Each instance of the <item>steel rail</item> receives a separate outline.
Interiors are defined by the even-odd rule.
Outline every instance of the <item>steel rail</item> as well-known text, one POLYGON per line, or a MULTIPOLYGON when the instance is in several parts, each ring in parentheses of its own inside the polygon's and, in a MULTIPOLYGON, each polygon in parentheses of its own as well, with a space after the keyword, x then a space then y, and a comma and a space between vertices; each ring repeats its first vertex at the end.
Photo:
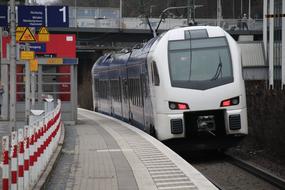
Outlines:
POLYGON ((285 179, 283 179, 268 171, 255 165, 241 159, 228 154, 225 154, 225 155, 228 159, 229 162, 250 173, 266 181, 279 188, 284 189, 285 189, 285 179))

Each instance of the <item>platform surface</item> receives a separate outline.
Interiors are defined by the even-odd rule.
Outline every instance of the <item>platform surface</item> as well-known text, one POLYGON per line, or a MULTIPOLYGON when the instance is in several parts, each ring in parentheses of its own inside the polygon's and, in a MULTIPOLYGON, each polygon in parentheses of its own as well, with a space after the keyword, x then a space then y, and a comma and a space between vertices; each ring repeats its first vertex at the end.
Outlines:
POLYGON ((58 162, 50 181, 47 185, 47 189, 102 190, 153 190, 157 189, 162 190, 185 190, 202 189, 209 190, 217 188, 209 182, 206 178, 174 152, 157 140, 138 129, 126 123, 116 119, 100 114, 82 109, 78 110, 78 124, 75 126, 66 126, 66 140, 69 142, 65 142, 62 159, 58 162))

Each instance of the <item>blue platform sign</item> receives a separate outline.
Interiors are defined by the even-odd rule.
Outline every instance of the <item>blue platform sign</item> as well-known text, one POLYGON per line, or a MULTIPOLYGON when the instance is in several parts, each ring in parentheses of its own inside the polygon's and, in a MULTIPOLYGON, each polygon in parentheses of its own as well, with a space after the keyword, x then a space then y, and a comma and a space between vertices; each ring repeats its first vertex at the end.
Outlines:
POLYGON ((47 27, 69 27, 69 11, 68 6, 47 6, 47 27))
POLYGON ((31 43, 27 46, 29 46, 29 50, 31 51, 38 52, 46 52, 46 44, 44 43, 31 43))
POLYGON ((18 8, 18 26, 33 27, 38 27, 45 26, 45 6, 29 6, 19 5, 18 8))
POLYGON ((8 25, 8 6, 2 5, 0 5, 0 27, 7 27, 8 25))

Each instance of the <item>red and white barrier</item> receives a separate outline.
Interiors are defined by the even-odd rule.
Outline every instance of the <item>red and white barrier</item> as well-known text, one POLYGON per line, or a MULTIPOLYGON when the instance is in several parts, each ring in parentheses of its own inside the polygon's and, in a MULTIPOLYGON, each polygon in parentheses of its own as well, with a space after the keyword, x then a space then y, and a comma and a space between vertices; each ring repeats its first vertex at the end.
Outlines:
POLYGON ((17 136, 17 132, 15 131, 13 131, 11 135, 11 167, 11 190, 17 190, 17 183, 18 175, 17 177, 18 163, 18 145, 17 140, 18 140, 17 136))
POLYGON ((2 160, 3 158, 2 165, 2 189, 4 190, 8 190, 9 188, 9 171, 10 173, 9 164, 9 136, 4 136, 2 139, 2 160))
POLYGON ((18 129, 18 145, 19 149, 18 158, 18 190, 23 190, 24 188, 24 138, 23 129, 18 129))
POLYGON ((29 126, 25 126, 24 129, 24 190, 28 190, 29 188, 29 155, 30 157, 29 153, 30 149, 29 150, 30 139, 29 126))
POLYGON ((24 126, 24 129, 20 129, 11 133, 11 146, 9 143, 9 136, 4 136, 2 139, 2 189, 5 190, 11 189, 12 190, 27 190, 32 188, 36 184, 47 165, 53 153, 57 147, 61 134, 61 115, 60 111, 61 107, 61 102, 58 100, 58 104, 55 109, 48 112, 42 117, 31 120, 30 124, 28 126, 24 126), (9 150, 10 152, 10 158, 9 155, 9 150))

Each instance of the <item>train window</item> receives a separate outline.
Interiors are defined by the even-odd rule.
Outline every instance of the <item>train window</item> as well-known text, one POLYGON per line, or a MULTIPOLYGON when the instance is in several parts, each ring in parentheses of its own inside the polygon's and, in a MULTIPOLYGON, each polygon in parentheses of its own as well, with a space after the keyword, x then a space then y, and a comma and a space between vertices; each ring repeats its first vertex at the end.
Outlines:
POLYGON ((156 62, 152 62, 152 82, 155 86, 159 86, 160 84, 160 80, 158 71, 157 67, 156 62))
POLYGON ((208 38, 208 34, 206 29, 199 29, 197 30, 189 30, 185 31, 185 39, 193 39, 204 38, 208 38))
POLYGON ((225 37, 219 37, 217 38, 212 38, 189 40, 169 41, 169 61, 171 81, 172 86, 185 88, 202 89, 206 89, 217 86, 232 82, 233 80, 232 64, 231 59, 229 48, 225 37), (185 43, 189 43, 190 48, 184 48, 186 47, 185 43), (181 47, 179 47, 179 43, 181 43, 181 47))

